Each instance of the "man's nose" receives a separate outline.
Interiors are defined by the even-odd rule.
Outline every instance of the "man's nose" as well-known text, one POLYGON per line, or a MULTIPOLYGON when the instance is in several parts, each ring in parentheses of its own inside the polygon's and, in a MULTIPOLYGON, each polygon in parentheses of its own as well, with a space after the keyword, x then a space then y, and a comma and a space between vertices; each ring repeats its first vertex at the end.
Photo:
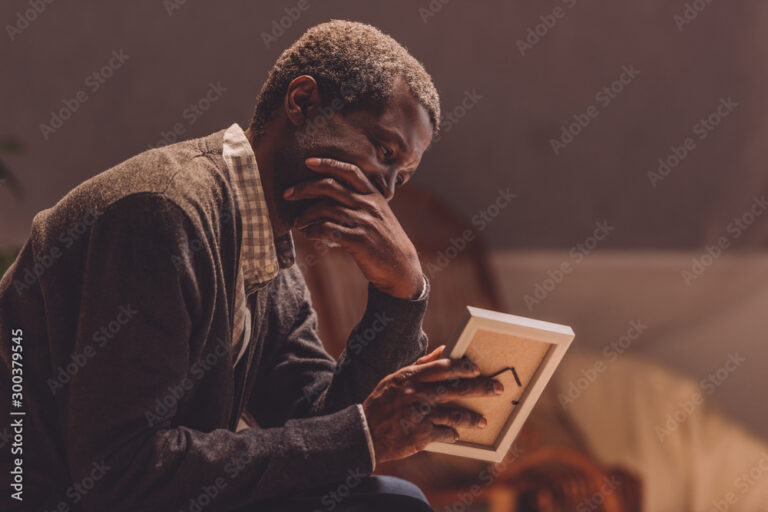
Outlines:
POLYGON ((388 202, 393 198, 395 194, 397 174, 397 169, 389 171, 376 173, 373 180, 375 185, 388 202))

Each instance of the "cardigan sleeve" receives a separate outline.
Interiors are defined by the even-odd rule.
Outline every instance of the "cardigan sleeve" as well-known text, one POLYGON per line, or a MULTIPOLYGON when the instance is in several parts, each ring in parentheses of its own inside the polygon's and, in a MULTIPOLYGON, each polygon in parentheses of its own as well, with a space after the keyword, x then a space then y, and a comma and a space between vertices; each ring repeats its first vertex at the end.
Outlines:
MULTIPOLYGON (((184 510, 192 503, 210 503, 208 510, 227 511, 344 478, 354 471, 365 473, 371 471, 363 418, 356 406, 339 407, 330 415, 291 420, 273 428, 232 431, 223 428, 200 432, 173 419, 183 399, 174 404, 166 418, 148 422, 146 413, 174 387, 187 379, 205 341, 197 335, 210 317, 215 275, 209 243, 180 207, 159 194, 130 195, 107 208, 91 230, 82 285, 75 350, 80 352, 95 341, 95 334, 108 325, 113 336, 95 349, 95 356, 74 375, 68 388, 64 435, 67 461, 73 482, 94 481, 93 487, 82 496, 82 506, 87 511, 184 510), (93 479, 94 468, 99 468, 98 479, 93 479)), ((185 393, 194 397, 195 388, 185 393)))
POLYGON ((289 294, 294 297, 293 301, 275 300, 277 308, 271 320, 279 324, 289 319, 276 335, 266 361, 262 366, 248 404, 248 410, 262 426, 278 425, 290 418, 301 418, 333 413, 351 405, 363 402, 380 380, 398 369, 411 363, 426 352, 427 338, 422 329, 422 320, 427 305, 429 285, 425 278, 425 288, 419 298, 410 300, 392 297, 369 284, 367 305, 362 317, 349 335, 345 349, 337 362, 326 352, 317 332, 317 315, 312 306, 309 291, 298 267, 295 265, 281 273, 281 282, 273 293, 282 295, 289 294))

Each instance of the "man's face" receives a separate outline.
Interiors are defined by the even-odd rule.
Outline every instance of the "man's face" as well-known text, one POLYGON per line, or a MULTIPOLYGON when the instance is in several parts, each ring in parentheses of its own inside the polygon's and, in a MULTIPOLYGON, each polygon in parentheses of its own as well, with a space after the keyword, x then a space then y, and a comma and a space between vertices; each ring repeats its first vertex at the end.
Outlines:
MULTIPOLYGON (((339 109, 340 104, 328 101, 308 115, 306 122, 296 128, 277 152, 275 164, 278 198, 284 189, 299 182, 318 178, 318 174, 305 167, 305 159, 311 157, 329 157, 357 165, 381 194, 389 201, 394 197, 395 189, 408 181, 416 170, 432 138, 432 126, 427 110, 419 103, 403 80, 399 79, 395 82, 393 96, 386 105, 360 107, 350 111, 339 109)), ((287 218, 293 218, 312 201, 284 202, 279 206, 287 218)))

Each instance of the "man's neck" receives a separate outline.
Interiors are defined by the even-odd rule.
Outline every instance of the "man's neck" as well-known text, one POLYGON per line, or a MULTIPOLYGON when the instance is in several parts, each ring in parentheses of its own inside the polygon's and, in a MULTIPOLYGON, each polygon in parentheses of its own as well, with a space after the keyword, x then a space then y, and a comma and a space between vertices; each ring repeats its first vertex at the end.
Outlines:
POLYGON ((291 228, 290 223, 283 218, 278 207, 278 203, 282 199, 280 190, 278 190, 275 173, 272 142, 268 137, 256 136, 249 127, 245 132, 245 134, 250 143, 255 156, 258 168, 264 194, 267 205, 269 217, 274 236, 279 237, 288 233, 291 228))

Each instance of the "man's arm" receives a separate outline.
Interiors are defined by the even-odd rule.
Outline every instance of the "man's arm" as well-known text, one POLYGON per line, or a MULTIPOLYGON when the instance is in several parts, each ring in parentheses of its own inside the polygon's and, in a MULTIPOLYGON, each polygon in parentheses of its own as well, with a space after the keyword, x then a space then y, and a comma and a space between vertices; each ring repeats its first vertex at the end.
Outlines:
POLYGON ((360 409, 354 406, 340 409, 332 415, 289 421, 279 428, 249 429, 237 433, 224 429, 199 431, 180 424, 173 418, 187 406, 183 396, 162 420, 148 421, 147 414, 168 397, 169 390, 188 379, 196 385, 186 396, 192 396, 208 381, 191 374, 190 365, 204 354, 206 327, 214 294, 212 258, 205 242, 197 252, 190 249, 206 239, 177 206, 158 194, 142 194, 123 199, 106 209, 92 229, 81 293, 80 315, 75 351, 79 351, 92 342, 93 334, 114 318, 122 306, 136 311, 107 344, 97 348, 95 357, 74 375, 67 391, 66 448, 73 482, 83 481, 98 466, 105 473, 83 497, 82 506, 87 510, 177 510, 190 506, 191 500, 208 499, 214 494, 211 510, 229 511, 256 501, 344 478, 350 470, 370 471, 370 462, 360 409))
MULTIPOLYGON (((275 342, 249 400, 248 409, 261 426, 281 425, 286 419, 331 413, 355 403, 362 403, 379 381, 396 370, 413 362, 426 352, 427 338, 420 326, 427 303, 428 283, 421 297, 414 300, 394 298, 369 284, 367 305, 361 320, 350 333, 345 350, 337 362, 329 356, 317 334, 317 320, 304 279, 295 265, 281 276, 280 291, 293 294, 297 310, 291 314, 279 315, 292 321, 279 342, 275 342)), ((278 323, 286 320, 275 317, 270 320, 278 323)))

